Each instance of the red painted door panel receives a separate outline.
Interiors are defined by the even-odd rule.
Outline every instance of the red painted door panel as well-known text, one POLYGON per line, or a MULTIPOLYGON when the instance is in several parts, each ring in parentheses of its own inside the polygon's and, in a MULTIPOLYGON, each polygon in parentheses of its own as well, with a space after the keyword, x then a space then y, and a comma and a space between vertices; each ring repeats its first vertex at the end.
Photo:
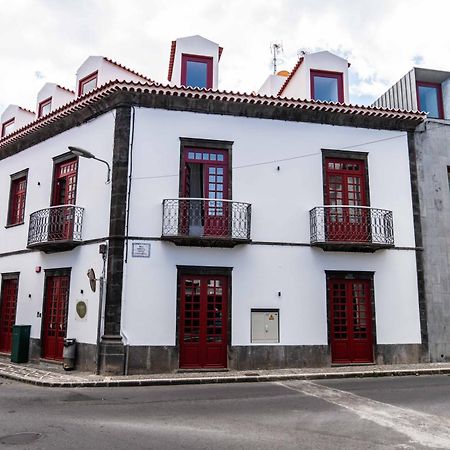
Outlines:
POLYGON ((180 368, 227 368, 227 323, 228 287, 227 278, 223 276, 196 276, 182 276, 181 281, 181 304, 179 329, 180 327, 180 368))
MULTIPOLYGON (((77 167, 77 160, 73 159, 56 165, 54 183, 52 197, 52 206, 69 205, 75 205, 76 197, 77 167)), ((73 235, 74 217, 74 212, 73 208, 68 207, 66 208, 57 208, 51 210, 48 239, 51 241, 58 240, 71 240, 73 235)))
POLYGON ((371 320, 372 315, 370 298, 371 294, 371 280, 354 280, 331 278, 328 282, 328 287, 330 318, 330 327, 332 362, 335 363, 366 363, 373 362, 373 346, 371 320))
POLYGON ((349 206, 367 206, 366 192, 365 165, 363 160, 347 160, 336 158, 326 158, 325 162, 326 166, 326 201, 327 205, 336 205, 336 208, 326 208, 326 230, 327 240, 336 241, 367 242, 370 238, 370 213, 368 209, 362 208, 340 207, 338 205, 349 206))
POLYGON ((62 360, 64 339, 66 337, 67 323, 67 316, 69 293, 69 276, 50 276, 46 279, 45 302, 45 309, 43 319, 43 329, 42 333, 43 341, 43 346, 42 357, 48 359, 62 360))
POLYGON ((18 288, 18 279, 3 279, 0 300, 0 352, 11 353, 12 335, 12 327, 15 323, 18 288))

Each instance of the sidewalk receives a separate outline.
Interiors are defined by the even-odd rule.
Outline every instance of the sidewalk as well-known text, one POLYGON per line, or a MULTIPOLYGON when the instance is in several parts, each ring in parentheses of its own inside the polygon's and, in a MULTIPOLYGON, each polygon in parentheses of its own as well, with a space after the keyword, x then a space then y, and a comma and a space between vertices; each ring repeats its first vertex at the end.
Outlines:
POLYGON ((101 376, 77 371, 65 372, 60 365, 40 364, 18 364, 12 363, 6 358, 0 356, 0 377, 6 378, 39 386, 54 387, 108 387, 166 385, 199 384, 275 381, 290 380, 306 380, 363 377, 398 376, 417 375, 450 374, 450 363, 440 363, 401 365, 375 365, 292 369, 210 372, 183 372, 160 374, 132 375, 124 376, 101 376))

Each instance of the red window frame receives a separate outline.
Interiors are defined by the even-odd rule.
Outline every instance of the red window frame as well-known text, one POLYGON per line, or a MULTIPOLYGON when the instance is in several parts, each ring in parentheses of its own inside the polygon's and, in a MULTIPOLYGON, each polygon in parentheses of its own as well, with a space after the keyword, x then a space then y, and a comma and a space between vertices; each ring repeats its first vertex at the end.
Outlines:
POLYGON ((186 86, 187 74, 187 62, 191 61, 195 62, 199 62, 206 63, 207 67, 206 89, 211 89, 213 84, 213 58, 205 56, 189 54, 182 54, 181 69, 181 85, 186 86))
POLYGON ((24 223, 25 203, 26 199, 27 179, 27 175, 24 175, 11 180, 10 196, 9 207, 8 219, 7 224, 9 226, 22 224, 24 223))
POLYGON ((6 136, 6 128, 11 125, 14 124, 15 120, 15 118, 13 118, 7 121, 2 124, 1 134, 1 138, 2 137, 6 136))
POLYGON ((78 88, 78 96, 80 96, 86 94, 82 92, 83 90, 84 85, 93 80, 96 79, 96 86, 94 89, 97 87, 98 87, 98 71, 96 71, 92 73, 83 78, 79 81, 78 88))
POLYGON ((419 88, 420 86, 427 87, 432 87, 436 89, 437 93, 438 111, 439 117, 436 118, 439 119, 443 119, 444 117, 443 97, 442 94, 442 87, 440 83, 424 82, 420 81, 416 81, 416 89, 418 109, 421 110, 420 99, 419 88))
POLYGON ((311 98, 315 101, 315 82, 314 78, 319 77, 332 78, 337 80, 338 96, 338 103, 344 103, 344 97, 343 76, 343 72, 336 72, 320 70, 315 70, 311 69, 310 72, 310 82, 311 98))
MULTIPOLYGON (((48 106, 49 105, 51 106, 52 101, 52 97, 50 97, 40 102, 38 106, 38 118, 39 118, 43 116, 42 110, 43 112, 44 107, 48 106)), ((50 110, 51 112, 51 109, 50 110)))

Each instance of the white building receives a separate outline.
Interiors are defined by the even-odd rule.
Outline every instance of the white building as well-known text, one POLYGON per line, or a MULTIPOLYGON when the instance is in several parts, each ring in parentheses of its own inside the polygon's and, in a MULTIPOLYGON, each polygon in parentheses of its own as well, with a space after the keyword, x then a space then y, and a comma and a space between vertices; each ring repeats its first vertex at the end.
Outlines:
POLYGON ((415 235, 408 153, 408 135, 423 119, 423 114, 366 107, 296 98, 311 89, 306 80, 317 84, 315 92, 333 92, 333 86, 313 74, 342 71, 335 88, 348 99, 347 62, 324 51, 312 56, 308 74, 290 76, 282 97, 227 93, 216 90, 220 46, 197 36, 178 40, 172 45, 170 86, 160 85, 127 69, 102 58, 89 58, 77 74, 76 99, 0 139, 0 202, 6 227, 0 228, 0 271, 2 275, 0 351, 10 352, 10 325, 31 324, 31 354, 34 359, 61 359, 64 337, 78 339, 78 367, 94 369, 97 361, 103 373, 159 372, 184 368, 251 368, 324 366, 333 364, 415 362, 422 359, 415 235), (106 183, 108 171, 104 163, 68 152, 69 146, 85 149, 111 166, 111 183, 106 183), (86 272, 91 268, 105 279, 105 289, 91 290, 86 272))

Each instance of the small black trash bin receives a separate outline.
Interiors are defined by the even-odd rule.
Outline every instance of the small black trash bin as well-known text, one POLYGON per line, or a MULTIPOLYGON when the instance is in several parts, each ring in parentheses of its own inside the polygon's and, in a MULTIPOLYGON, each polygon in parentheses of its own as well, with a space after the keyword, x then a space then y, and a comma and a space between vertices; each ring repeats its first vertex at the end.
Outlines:
POLYGON ((31 325, 13 325, 12 330, 12 341, 11 362, 20 363, 27 363, 29 359, 29 351, 30 335, 31 325))
POLYGON ((74 369, 75 364, 76 350, 76 339, 69 338, 65 338, 64 340, 63 359, 63 366, 64 370, 70 370, 74 369))

